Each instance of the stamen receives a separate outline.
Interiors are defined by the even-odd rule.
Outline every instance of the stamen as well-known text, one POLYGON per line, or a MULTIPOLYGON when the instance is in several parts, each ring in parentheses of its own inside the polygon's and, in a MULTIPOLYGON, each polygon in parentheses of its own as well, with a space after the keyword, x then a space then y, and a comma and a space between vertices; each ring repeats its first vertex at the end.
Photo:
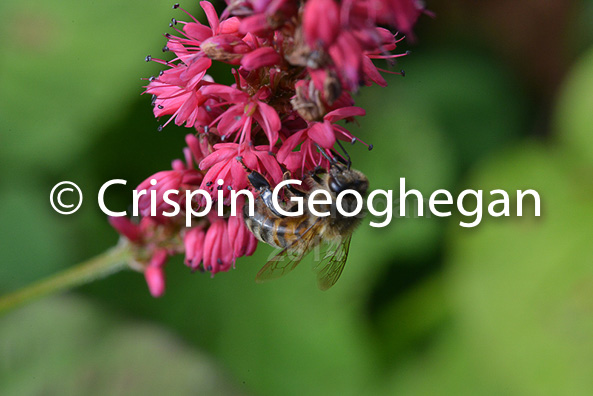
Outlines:
POLYGON ((176 3, 173 7, 173 9, 179 9, 185 13, 194 20, 195 23, 201 24, 193 15, 184 9, 179 6, 179 3, 176 3))

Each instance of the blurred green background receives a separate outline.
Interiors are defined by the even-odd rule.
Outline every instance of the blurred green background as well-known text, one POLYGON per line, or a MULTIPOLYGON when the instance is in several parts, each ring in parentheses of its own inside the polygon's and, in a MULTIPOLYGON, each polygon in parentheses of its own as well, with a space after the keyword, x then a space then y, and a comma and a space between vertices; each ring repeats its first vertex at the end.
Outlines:
MULTIPOLYGON (((417 27, 417 40, 402 47, 413 51, 396 66, 406 69, 406 78, 389 78, 389 88, 368 87, 355 99, 368 113, 352 131, 376 146, 371 153, 356 145, 351 150, 355 166, 367 174, 373 188, 398 190, 400 177, 406 177, 406 188, 417 188, 427 196, 440 187, 457 194, 464 189, 537 189, 542 199, 542 215, 493 219, 486 214, 478 227, 464 230, 458 224, 462 217, 395 218, 388 228, 373 229, 366 220, 354 236, 347 266, 338 284, 328 292, 318 291, 308 262, 280 281, 256 285, 253 278, 272 249, 261 244, 255 256, 239 260, 236 270, 214 277, 190 273, 179 258, 168 265, 167 293, 160 300, 150 297, 142 275, 128 270, 61 296, 45 299, 0 317, 0 395, 157 395, 234 394, 241 395, 364 394, 385 395, 467 394, 526 395, 593 394, 593 1, 536 0, 427 1, 437 18, 422 17, 417 27)), ((115 244, 118 238, 95 202, 100 185, 114 177, 128 180, 128 188, 113 189, 106 198, 114 210, 125 210, 131 202, 131 189, 152 173, 169 167, 172 159, 180 157, 186 129, 169 126, 159 133, 140 79, 158 73, 158 65, 143 63, 146 54, 159 55, 170 17, 183 18, 167 1, 53 1, 0 2, 0 294, 8 293, 93 256, 115 244), (67 217, 53 212, 48 199, 52 186, 63 179, 78 183, 85 197, 81 210, 67 217)), ((227 69, 213 72, 216 80, 229 81, 227 69)), ((181 4, 199 15, 196 1, 181 4)))

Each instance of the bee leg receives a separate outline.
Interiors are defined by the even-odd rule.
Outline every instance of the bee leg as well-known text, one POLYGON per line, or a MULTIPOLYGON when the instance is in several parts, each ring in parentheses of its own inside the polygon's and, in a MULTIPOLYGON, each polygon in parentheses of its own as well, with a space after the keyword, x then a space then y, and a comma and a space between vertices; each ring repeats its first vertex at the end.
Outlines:
POLYGON ((270 190, 270 185, 266 178, 262 175, 259 173, 255 171, 251 171, 248 176, 248 179, 251 185, 256 189, 260 191, 269 190, 270 190))
POLYGON ((258 172, 254 171, 251 171, 248 176, 248 179, 252 186, 260 192, 260 197, 264 203, 270 210, 273 214, 279 217, 285 217, 278 212, 273 204, 271 187, 269 183, 265 177, 258 172))
POLYGON ((237 159, 249 173, 248 175, 248 179, 251 185, 260 192, 260 197, 264 203, 270 210, 273 214, 282 218, 286 216, 284 216, 278 212, 273 204, 272 195, 273 195, 270 184, 264 176, 258 172, 250 169, 245 165, 241 157, 237 157, 237 159))
POLYGON ((264 176, 258 172, 251 169, 247 167, 243 161, 243 158, 240 156, 236 158, 241 164, 248 174, 248 179, 251 185, 256 189, 261 192, 265 190, 270 190, 270 184, 264 176))
MULTIPOLYGON (((297 189, 291 184, 284 186, 284 191, 287 199, 288 198, 295 196, 300 197, 304 197, 306 194, 302 191, 297 189)), ((289 180, 291 177, 291 175, 289 171, 285 171, 283 175, 283 181, 289 180)))

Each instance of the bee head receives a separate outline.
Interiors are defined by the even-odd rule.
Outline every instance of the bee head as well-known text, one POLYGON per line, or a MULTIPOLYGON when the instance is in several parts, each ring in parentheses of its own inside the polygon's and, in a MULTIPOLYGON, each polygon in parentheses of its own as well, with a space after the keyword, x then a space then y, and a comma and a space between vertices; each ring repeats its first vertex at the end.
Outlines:
POLYGON ((365 194, 368 188, 368 180, 364 174, 357 170, 348 168, 340 164, 336 163, 331 166, 328 176, 327 181, 329 189, 336 195, 345 190, 354 190, 363 195, 365 194))

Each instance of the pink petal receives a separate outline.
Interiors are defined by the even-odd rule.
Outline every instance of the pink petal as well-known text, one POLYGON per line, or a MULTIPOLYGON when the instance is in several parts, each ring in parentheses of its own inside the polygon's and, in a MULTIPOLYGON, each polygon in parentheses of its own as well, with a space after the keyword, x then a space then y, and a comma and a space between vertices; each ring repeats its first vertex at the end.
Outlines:
POLYGON ((145 270, 144 274, 149 290, 152 296, 156 298, 160 297, 164 294, 165 288, 165 274, 163 268, 153 267, 149 267, 145 270))
POLYGON ((252 33, 256 35, 260 35, 264 34, 270 30, 266 15, 262 13, 249 16, 242 19, 239 29, 242 34, 252 33))
POLYGON ((281 127, 281 122, 279 117, 275 109, 271 106, 267 104, 262 102, 258 102, 258 113, 254 113, 254 117, 267 135, 269 141, 271 146, 272 146, 277 142, 278 138, 278 132, 281 127))
POLYGON ((300 131, 292 135, 287 139, 283 142, 281 147, 277 154, 277 157, 280 162, 284 162, 288 156, 297 145, 302 141, 304 133, 308 132, 308 128, 300 131))
POLYGON ((279 183, 282 179, 283 174, 277 159, 271 155, 267 152, 261 151, 256 151, 256 155, 261 162, 266 173, 270 175, 275 184, 279 183))
POLYGON ((221 34, 235 34, 239 32, 239 26, 241 25, 241 21, 239 18, 235 17, 231 17, 221 22, 218 29, 218 33, 221 34))
POLYGON ((200 162, 199 166, 201 170, 205 170, 210 168, 215 164, 227 161, 231 158, 235 157, 237 155, 237 151, 232 149, 216 149, 216 145, 213 152, 200 162))
POLYGON ((320 46, 327 49, 334 41, 340 31, 340 16, 339 8, 334 0, 316 0, 314 1, 308 1, 305 5, 304 9, 302 26, 306 42, 312 48, 316 48, 320 46))
POLYGON ((366 77, 366 78, 382 87, 386 87, 387 83, 386 81, 374 65, 372 61, 368 56, 363 56, 363 71, 366 77))
POLYGON ((196 40, 200 43, 204 40, 212 36, 212 29, 204 25, 192 22, 185 24, 183 28, 183 32, 189 37, 196 40))
POLYGON ((211 84, 202 88, 201 91, 203 95, 209 95, 222 98, 226 101, 233 103, 239 103, 246 102, 249 98, 248 94, 235 88, 220 84, 211 84))
POLYGON ((354 106, 345 107, 334 110, 328 113, 324 116, 324 120, 325 120, 331 123, 334 123, 345 118, 356 116, 364 116, 367 112, 362 108, 354 106))
POLYGON ((308 137, 323 147, 329 149, 333 147, 335 143, 335 135, 332 127, 329 122, 326 121, 322 123, 316 123, 309 128, 308 137))
POLYGON ((185 254, 185 263, 193 269, 197 269, 202 261, 203 255, 205 234, 204 230, 200 227, 195 227, 186 231, 184 236, 185 254))
POLYGON ((212 31, 215 35, 216 34, 218 30, 219 24, 219 19, 214 7, 210 2, 206 1, 202 1, 201 0, 200 5, 203 9, 207 17, 210 27, 211 25, 212 31))
POLYGON ((281 56, 271 47, 263 47, 255 50, 247 54, 242 58, 241 63, 244 69, 249 71, 258 69, 264 67, 269 67, 280 63, 282 60, 281 56))
POLYGON ((136 242, 140 240, 141 234, 138 226, 130 221, 127 217, 113 217, 109 216, 108 220, 111 226, 115 228, 117 232, 125 237, 131 242, 136 242))

